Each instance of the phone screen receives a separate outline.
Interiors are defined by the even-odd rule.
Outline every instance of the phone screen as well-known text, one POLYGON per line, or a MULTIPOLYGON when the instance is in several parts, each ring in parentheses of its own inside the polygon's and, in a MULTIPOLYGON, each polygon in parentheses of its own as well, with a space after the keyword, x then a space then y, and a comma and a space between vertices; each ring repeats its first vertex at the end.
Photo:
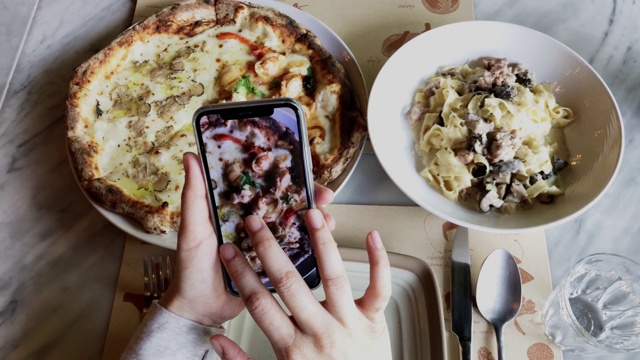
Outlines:
MULTIPOLYGON (((304 211, 315 206, 313 195, 310 157, 306 140, 306 127, 303 113, 294 102, 283 100, 268 100, 208 106, 197 112, 194 121, 200 154, 208 186, 212 213, 220 244, 232 242, 242 250, 248 261, 268 289, 274 290, 244 228, 244 218, 252 213, 262 217, 283 250, 311 288, 316 287, 320 281, 316 268, 316 261, 308 232, 303 220, 304 211)), ((226 286, 233 294, 238 292, 225 271, 226 286)))

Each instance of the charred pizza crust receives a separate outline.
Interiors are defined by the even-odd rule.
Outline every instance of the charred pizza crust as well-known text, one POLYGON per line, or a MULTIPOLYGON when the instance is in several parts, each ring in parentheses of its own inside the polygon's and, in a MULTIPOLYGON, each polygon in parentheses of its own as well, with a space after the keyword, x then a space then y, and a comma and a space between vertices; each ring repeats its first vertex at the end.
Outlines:
POLYGON ((96 54, 76 69, 66 102, 67 140, 71 161, 81 186, 100 204, 106 208, 139 221, 148 232, 159 234, 178 229, 180 219, 180 195, 183 183, 182 154, 186 151, 196 151, 193 130, 188 128, 194 110, 201 105, 225 101, 242 101, 229 89, 244 76, 249 76, 264 93, 264 97, 284 96, 296 98, 305 109, 312 155, 314 179, 325 186, 342 172, 364 140, 366 132, 365 122, 342 67, 322 46, 315 36, 289 17, 273 9, 230 0, 190 0, 167 8, 126 30, 108 46, 96 54), (204 53, 204 48, 217 40, 206 36, 225 31, 249 37, 257 26, 278 41, 259 44, 260 38, 252 39, 250 58, 243 58, 245 67, 230 85, 221 83, 236 69, 231 66, 217 67, 223 55, 247 50, 237 46, 204 53), (270 84, 260 84, 256 66, 264 64, 268 52, 301 55, 309 61, 309 73, 281 80, 280 89, 272 90, 270 84), (303 82, 304 91, 290 94, 299 82, 310 78, 312 83, 303 82), (159 96, 167 84, 171 85, 168 96, 159 96), (154 54, 155 59, 135 60, 150 53, 154 54), (172 48, 174 43, 189 44, 179 50, 172 48), (208 77, 201 75, 218 71, 208 77))

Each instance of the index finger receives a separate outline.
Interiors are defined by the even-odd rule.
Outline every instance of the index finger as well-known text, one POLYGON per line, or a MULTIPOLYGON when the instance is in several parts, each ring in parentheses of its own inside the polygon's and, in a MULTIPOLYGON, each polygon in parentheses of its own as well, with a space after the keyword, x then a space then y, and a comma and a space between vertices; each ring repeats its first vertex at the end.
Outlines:
POLYGON ((294 265, 273 236, 271 232, 262 219, 255 215, 250 215, 245 220, 246 228, 250 235, 252 244, 272 284, 300 327, 306 332, 312 330, 325 312, 323 308, 313 294, 294 265), (311 318, 309 314, 316 314, 311 318))
POLYGON ((295 331, 294 327, 289 325, 291 321, 272 295, 266 288, 250 266, 245 257, 234 244, 226 243, 220 249, 220 255, 229 275, 235 284, 240 295, 248 311, 270 341, 272 343, 281 343, 291 338, 295 335, 295 331))

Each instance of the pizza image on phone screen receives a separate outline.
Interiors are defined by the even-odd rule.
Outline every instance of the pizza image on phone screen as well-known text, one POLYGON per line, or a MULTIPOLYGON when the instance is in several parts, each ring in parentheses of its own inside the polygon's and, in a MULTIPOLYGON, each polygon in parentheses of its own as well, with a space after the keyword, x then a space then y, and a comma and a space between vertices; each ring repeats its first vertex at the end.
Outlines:
POLYGON ((278 107, 268 116, 239 118, 214 112, 202 112, 196 120, 199 130, 203 163, 207 176, 217 230, 223 242, 232 242, 240 248, 253 268, 268 288, 272 286, 252 246, 244 225, 244 217, 253 214, 260 216, 265 222, 282 248, 303 276, 315 271, 315 259, 308 232, 303 221, 303 213, 314 204, 305 172, 304 155, 300 138, 300 128, 304 129, 291 107, 278 107))

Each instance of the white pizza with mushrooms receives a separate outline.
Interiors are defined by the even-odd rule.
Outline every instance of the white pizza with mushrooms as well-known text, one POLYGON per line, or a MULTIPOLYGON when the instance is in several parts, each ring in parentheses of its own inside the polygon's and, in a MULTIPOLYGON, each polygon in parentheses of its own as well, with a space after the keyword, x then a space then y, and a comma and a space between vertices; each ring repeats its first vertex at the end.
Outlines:
POLYGON ((201 105, 275 97, 288 97, 299 101, 305 113, 315 182, 326 184, 338 177, 361 146, 366 134, 365 122, 343 68, 321 45, 316 36, 289 17, 273 9, 232 0, 189 0, 165 9, 128 29, 110 44, 76 69, 67 99, 67 141, 72 162, 80 184, 96 202, 110 210, 138 220, 147 232, 159 234, 177 230, 180 220, 180 199, 183 183, 182 154, 197 151, 191 119, 201 105))

